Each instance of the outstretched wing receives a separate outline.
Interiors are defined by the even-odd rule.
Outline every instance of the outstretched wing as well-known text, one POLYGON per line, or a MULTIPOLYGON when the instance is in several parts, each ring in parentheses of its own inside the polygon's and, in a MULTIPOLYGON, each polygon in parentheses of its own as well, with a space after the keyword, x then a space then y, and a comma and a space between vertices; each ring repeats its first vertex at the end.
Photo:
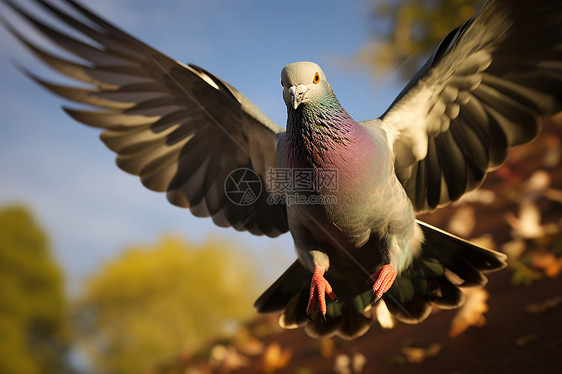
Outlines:
POLYGON ((470 20, 447 36, 427 62, 379 120, 364 121, 366 125, 380 125, 386 130, 394 149, 396 174, 404 186, 417 211, 430 210, 459 198, 465 193, 479 186, 489 171, 504 162, 510 147, 531 141, 538 133, 540 116, 552 114, 562 109, 562 2, 558 0, 491 0, 470 20))
POLYGON ((102 19, 72 0, 63 0, 69 8, 57 7, 43 0, 35 1, 41 9, 72 29, 75 34, 61 32, 41 21, 25 9, 9 0, 3 0, 6 4, 30 23, 41 33, 59 47, 77 57, 80 62, 72 61, 55 55, 33 43, 5 20, 1 22, 43 62, 61 73, 88 85, 64 86, 48 82, 26 71, 36 81, 54 93, 73 101, 95 107, 97 110, 64 109, 70 116, 87 125, 104 129, 100 139, 112 150, 116 152, 118 166, 129 173, 140 176, 142 183, 151 190, 167 193, 168 200, 175 205, 188 208, 197 216, 211 216, 216 224, 274 237, 288 230, 285 205, 267 203, 268 193, 264 182, 268 168, 277 166, 277 142, 283 130, 274 123, 243 95, 227 83, 195 65, 186 66, 169 58, 102 19), (249 169, 235 174, 233 179, 228 179, 229 174, 239 168, 249 169), (225 182, 227 188, 238 189, 232 196, 225 193, 225 182))

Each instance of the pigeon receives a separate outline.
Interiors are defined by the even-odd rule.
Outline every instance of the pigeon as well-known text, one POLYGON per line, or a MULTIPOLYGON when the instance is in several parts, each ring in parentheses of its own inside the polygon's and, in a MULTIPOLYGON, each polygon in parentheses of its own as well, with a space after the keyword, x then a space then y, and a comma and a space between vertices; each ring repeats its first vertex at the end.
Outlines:
POLYGON ((290 231, 298 258, 254 303, 259 313, 281 313, 279 323, 286 328, 303 327, 311 337, 339 336, 350 339, 363 335, 376 321, 373 305, 383 305, 400 321, 414 324, 426 319, 434 306, 445 309, 459 307, 464 300, 460 287, 483 286, 487 281, 484 273, 505 267, 505 255, 476 245, 416 219, 416 215, 449 204, 480 185, 488 173, 501 165, 512 147, 532 141, 540 130, 540 118, 562 111, 562 1, 488 0, 471 20, 449 33, 381 117, 357 122, 341 105, 320 66, 311 62, 295 62, 282 68, 281 81, 287 112, 286 129, 277 125, 234 87, 201 67, 179 63, 131 36, 73 0, 62 0, 58 6, 46 0, 32 0, 36 7, 66 26, 63 32, 11 0, 1 0, 58 47, 78 59, 62 57, 38 45, 4 18, 2 24, 44 64, 81 83, 73 86, 50 82, 21 66, 22 72, 55 94, 91 108, 62 108, 75 120, 103 130, 101 140, 117 154, 116 163, 122 170, 138 176, 145 187, 165 194, 171 204, 189 209, 196 217, 212 217, 214 224, 273 238, 290 231))

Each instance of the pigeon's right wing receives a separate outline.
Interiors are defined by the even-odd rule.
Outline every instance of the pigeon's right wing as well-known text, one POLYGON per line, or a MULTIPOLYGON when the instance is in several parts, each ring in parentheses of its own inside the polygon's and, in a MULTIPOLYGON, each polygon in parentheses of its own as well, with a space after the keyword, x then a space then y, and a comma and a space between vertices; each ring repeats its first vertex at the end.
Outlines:
POLYGON ((43 62, 64 75, 86 84, 71 86, 50 83, 27 71, 28 75, 49 90, 72 101, 95 107, 99 110, 64 109, 75 119, 87 125, 103 129, 101 139, 109 148, 117 153, 117 163, 120 168, 132 174, 140 176, 142 183, 151 190, 167 193, 168 200, 175 205, 188 208, 197 216, 211 216, 216 224, 254 233, 275 236, 288 231, 286 205, 268 201, 269 193, 265 183, 268 170, 277 166, 277 144, 283 131, 236 89, 212 74, 194 65, 187 66, 171 59, 114 26, 72 0, 63 0, 65 7, 57 7, 44 0, 35 0, 39 8, 72 31, 59 31, 10 0, 2 0, 57 46, 77 58, 71 60, 54 55, 31 41, 5 20, 1 22, 43 62))
POLYGON ((531 141, 537 135, 539 128, 538 117, 562 111, 562 0, 489 0, 476 16, 448 35, 428 61, 380 119, 362 122, 367 126, 382 126, 386 131, 394 152, 396 173, 417 211, 430 210, 458 199, 465 193, 479 186, 488 171, 499 166, 506 158, 507 152, 511 147, 531 141))

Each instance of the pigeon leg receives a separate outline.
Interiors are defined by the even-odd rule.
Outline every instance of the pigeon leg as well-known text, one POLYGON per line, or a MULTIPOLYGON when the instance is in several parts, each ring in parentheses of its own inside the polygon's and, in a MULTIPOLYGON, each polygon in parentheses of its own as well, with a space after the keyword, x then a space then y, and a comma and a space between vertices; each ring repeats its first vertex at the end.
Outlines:
POLYGON ((338 300, 335 294, 333 291, 331 286, 324 277, 325 269, 320 265, 316 265, 312 278, 310 289, 309 301, 307 308, 307 314, 310 316, 313 312, 316 306, 316 301, 318 300, 320 306, 320 310, 325 319, 327 309, 326 304, 325 293, 333 300, 338 300))
POLYGON ((395 268, 391 265, 384 265, 377 270, 370 278, 371 282, 374 282, 373 287, 373 291, 376 296, 375 302, 379 300, 383 295, 383 294, 389 290, 397 276, 397 272, 395 268))

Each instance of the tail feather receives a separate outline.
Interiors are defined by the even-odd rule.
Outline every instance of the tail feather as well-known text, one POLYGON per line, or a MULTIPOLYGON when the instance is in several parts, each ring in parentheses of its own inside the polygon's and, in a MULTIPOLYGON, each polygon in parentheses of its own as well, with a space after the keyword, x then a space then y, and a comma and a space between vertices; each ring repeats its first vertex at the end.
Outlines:
MULTIPOLYGON (((337 335, 345 339, 353 339, 362 335, 368 331, 373 322, 372 316, 368 313, 364 313, 366 308, 362 302, 355 300, 355 302, 342 301, 338 302, 330 302, 325 321, 319 310, 315 311, 307 322, 305 329, 308 335, 315 338, 326 337, 337 335), (361 305, 360 309, 355 308, 359 304, 361 305)), ((298 308, 306 307, 306 302, 302 305, 296 307, 298 308)), ((371 296, 366 292, 366 297, 371 300, 371 296)), ((363 295, 357 295, 356 298, 362 298, 363 295)), ((366 304, 370 306, 371 301, 366 304)))
POLYGON ((349 300, 341 298, 338 303, 327 298, 327 306, 326 321, 318 309, 311 316, 307 315, 306 310, 308 302, 309 290, 312 274, 301 265, 299 261, 295 261, 276 282, 267 289, 256 301, 254 305, 259 313, 267 313, 283 311, 279 321, 280 325, 284 328, 292 329, 304 326, 308 335, 316 338, 337 335, 348 339, 352 339, 365 333, 374 321, 369 314, 363 314, 365 310, 369 308, 373 300, 370 290, 366 286, 366 291, 352 296, 349 300))
POLYGON ((309 288, 312 274, 302 266, 297 259, 256 301, 255 300, 254 306, 259 313, 269 313, 278 312, 284 310, 287 306, 301 290, 309 288))
POLYGON ((439 289, 441 294, 434 297, 429 300, 442 309, 451 309, 456 308, 462 305, 464 301, 465 297, 459 288, 455 285, 445 276, 435 279, 435 283, 437 284, 437 289, 439 289))
POLYGON ((300 327, 305 326, 309 320, 309 317, 306 312, 306 307, 307 299, 306 294, 303 290, 299 290, 287 304, 284 310, 282 315, 280 316, 279 323, 282 328, 292 329, 300 327))
POLYGON ((389 310, 402 322, 411 323, 419 323, 429 315, 432 303, 442 309, 451 309, 459 307, 464 301, 464 295, 458 287, 482 286, 487 283, 487 279, 483 273, 500 269, 506 266, 506 256, 501 253, 479 247, 465 240, 425 223, 418 221, 425 238, 420 255, 407 270, 402 273, 384 297, 389 310))
POLYGON ((427 299, 417 296, 417 295, 403 302, 397 302, 397 299, 393 297, 390 289, 383 297, 383 298, 388 309, 394 316, 398 320, 405 323, 415 324, 420 322, 427 318, 431 312, 431 307, 427 300, 427 299))
MULTIPOLYGON (((342 316, 341 320, 337 327, 337 330, 333 331, 330 335, 336 334, 345 339, 353 339, 362 335, 366 333, 372 325, 373 321, 372 317, 363 315, 356 312, 348 312, 342 316)), ((320 330, 319 328, 320 336, 323 336, 321 328, 320 330)))
MULTIPOLYGON (((475 245, 465 240, 445 231, 418 220, 417 222, 421 227, 425 237, 425 242, 423 246, 424 253, 428 256, 433 256, 439 260, 442 264, 455 265, 459 266, 459 271, 463 273, 462 269, 473 267, 480 271, 486 272, 500 269, 506 266, 506 262, 507 256, 499 252, 483 248, 475 245)), ((463 274, 455 273, 460 276, 463 274)))
POLYGON ((440 265, 441 271, 431 273, 427 271, 427 266, 423 262, 429 262, 434 270, 438 270, 434 265, 434 259, 425 260, 423 257, 416 261, 412 267, 398 277, 393 285, 383 297, 390 312, 399 320, 403 322, 412 324, 421 322, 430 315, 432 303, 442 309, 451 309, 460 306, 464 300, 464 295, 444 274, 444 269, 440 265))
POLYGON ((451 261, 443 262, 443 265, 453 273, 463 280, 462 286, 468 287, 471 286, 485 285, 487 282, 487 278, 465 258, 460 256, 455 260, 459 262, 451 261))
MULTIPOLYGON (((477 286, 486 285, 487 279, 482 273, 504 268, 506 256, 498 252, 482 248, 428 224, 418 221, 425 237, 421 253, 414 261, 411 266, 400 274, 383 298, 388 309, 398 320, 408 323, 419 323, 429 316, 433 304, 443 309, 450 309, 458 307, 464 302, 464 295, 458 287, 477 286)), ((374 298, 368 284, 360 285, 344 294, 338 294, 339 302, 335 302, 327 298, 327 312, 325 321, 318 309, 309 317, 306 312, 312 274, 296 260, 283 275, 258 298, 254 305, 260 313, 283 312, 280 318, 280 326, 287 328, 304 327, 306 332, 313 337, 324 337, 337 335, 350 339, 357 337, 365 333, 375 321, 374 313, 370 311, 374 298)), ((339 289, 338 279, 328 279, 335 289, 339 289)))

